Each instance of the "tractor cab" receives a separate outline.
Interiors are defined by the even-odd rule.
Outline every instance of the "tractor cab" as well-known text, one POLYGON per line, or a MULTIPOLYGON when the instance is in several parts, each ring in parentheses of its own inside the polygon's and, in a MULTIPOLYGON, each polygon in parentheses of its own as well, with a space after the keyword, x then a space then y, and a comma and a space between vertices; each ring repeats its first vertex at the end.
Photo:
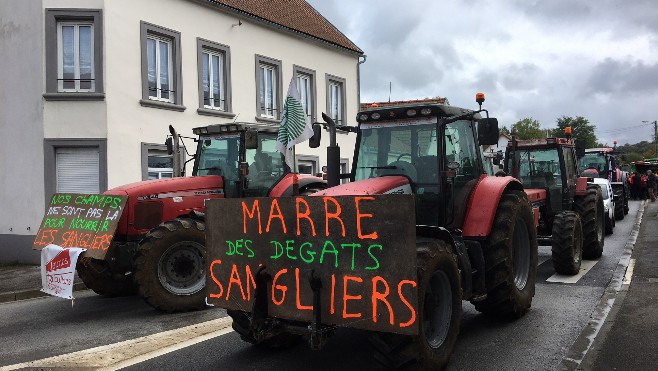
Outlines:
POLYGON ((496 119, 480 118, 479 112, 438 104, 374 108, 358 113, 359 127, 351 181, 362 181, 363 191, 370 194, 416 194, 416 225, 461 227, 464 219, 465 208, 460 206, 465 204, 481 176, 485 173, 480 145, 498 141, 498 128, 496 119))
POLYGON ((268 196, 269 192, 289 171, 282 158, 281 154, 276 150, 277 126, 247 124, 230 124, 226 125, 213 125, 205 127, 196 128, 192 131, 199 136, 194 161, 193 176, 219 175, 223 178, 225 197, 233 198, 238 197, 263 197, 268 196))

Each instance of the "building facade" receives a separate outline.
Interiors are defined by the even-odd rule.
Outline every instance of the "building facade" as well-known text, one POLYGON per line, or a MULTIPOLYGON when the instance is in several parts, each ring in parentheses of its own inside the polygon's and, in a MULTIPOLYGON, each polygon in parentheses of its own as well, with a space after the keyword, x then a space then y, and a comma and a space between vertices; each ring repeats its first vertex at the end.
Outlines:
MULTIPOLYGON (((236 122, 278 123, 290 81, 295 78, 309 121, 321 121, 321 112, 329 113, 340 125, 352 124, 359 107, 359 64, 365 59, 361 50, 303 0, 264 0, 260 1, 214 0, 48 0, 36 1, 6 0, 0 3, 0 68, 4 89, 0 89, 0 147, 2 178, 0 200, 5 209, 0 214, 0 261, 39 262, 39 256, 32 248, 32 242, 43 216, 46 203, 55 192, 96 193, 127 183, 172 176, 171 159, 166 153, 164 143, 170 124, 183 136, 193 137, 192 128, 206 125, 236 122)), ((304 173, 317 173, 326 162, 327 135, 320 148, 312 149, 303 144, 297 146, 298 170, 304 173)), ((345 172, 349 169, 355 138, 339 133, 345 172)), ((194 152, 194 143, 188 139, 188 151, 194 152)))

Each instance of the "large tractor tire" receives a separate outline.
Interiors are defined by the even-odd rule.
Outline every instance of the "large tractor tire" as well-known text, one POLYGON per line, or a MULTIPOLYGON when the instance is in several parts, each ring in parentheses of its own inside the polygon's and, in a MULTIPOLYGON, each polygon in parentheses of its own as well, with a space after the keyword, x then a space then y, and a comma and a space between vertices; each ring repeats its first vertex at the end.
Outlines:
POLYGON ((625 210, 625 206, 623 200, 619 200, 615 202, 614 213, 616 221, 617 220, 623 220, 627 211, 625 210))
POLYGON ((105 261, 86 257, 82 257, 76 267, 77 272, 79 277, 85 285, 99 295, 111 297, 134 295, 137 291, 136 287, 131 276, 123 274, 114 274, 105 261))
POLYGON ((487 292, 486 299, 473 302, 477 310, 484 313, 519 318, 529 309, 534 296, 538 261, 538 248, 536 231, 532 210, 525 193, 517 191, 509 191, 502 195, 492 227, 491 232, 483 249, 486 270, 485 275, 485 281, 487 292))
POLYGON ((227 314, 233 319, 232 327, 240 336, 243 341, 253 344, 259 347, 270 349, 286 349, 294 346, 301 342, 302 337, 298 335, 287 333, 281 333, 272 337, 259 341, 254 336, 249 327, 250 323, 250 314, 243 311, 231 310, 227 310, 227 314))
POLYGON ((583 247, 583 234, 580 216, 576 212, 566 211, 559 214, 554 217, 552 233, 552 260, 555 271, 561 274, 574 275, 579 272, 582 260, 583 247))
POLYGON ((151 305, 157 309, 170 313, 197 310, 205 308, 206 289, 205 291, 206 273, 205 222, 189 218, 178 218, 163 223, 149 232, 140 243, 135 262, 135 279, 140 295, 151 305))
POLYGON ((613 212, 613 216, 611 219, 606 213, 605 220, 605 235, 609 235, 613 234, 615 225, 616 223, 616 212, 617 211, 613 212))
POLYGON ((455 255, 451 251, 447 243, 441 240, 417 241, 418 289, 419 301, 418 314, 419 334, 414 336, 401 335, 389 333, 376 333, 371 340, 375 350, 375 359, 386 369, 406 369, 439 370, 444 368, 447 364, 453 351, 459 333, 462 307, 461 301, 462 297, 460 275, 455 255))
POLYGON ((573 205, 574 211, 578 213, 581 219, 583 238, 583 246, 582 255, 584 259, 597 259, 602 255, 604 243, 605 218, 603 200, 600 189, 597 185, 589 184, 587 188, 587 195, 574 198, 573 205))

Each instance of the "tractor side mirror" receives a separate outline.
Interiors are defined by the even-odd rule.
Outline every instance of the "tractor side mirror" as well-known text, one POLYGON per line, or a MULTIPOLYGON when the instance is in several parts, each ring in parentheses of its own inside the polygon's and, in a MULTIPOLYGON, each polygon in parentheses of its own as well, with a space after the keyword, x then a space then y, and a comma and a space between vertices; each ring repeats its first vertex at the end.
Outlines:
POLYGON ((501 151, 499 151, 494 154, 492 161, 494 165, 498 166, 500 165, 503 158, 503 155, 501 151))
POLYGON ((165 142, 166 147, 168 156, 169 155, 172 155, 174 151, 173 150, 173 139, 172 137, 168 137, 165 142))
POLYGON ((258 131, 253 129, 248 129, 245 133, 245 148, 248 149, 257 149, 259 145, 258 138, 258 131))
POLYGON ((498 122, 496 118, 482 118, 478 120, 478 141, 480 145, 490 145, 497 144, 499 140, 499 133, 498 122))
POLYGON ((312 148, 316 148, 320 147, 321 141, 321 125, 317 123, 313 123, 312 125, 313 131, 313 135, 309 140, 309 147, 312 148))
POLYGON ((576 154, 577 158, 580 158, 584 156, 585 152, 586 145, 584 140, 577 139, 575 143, 576 147, 576 154))

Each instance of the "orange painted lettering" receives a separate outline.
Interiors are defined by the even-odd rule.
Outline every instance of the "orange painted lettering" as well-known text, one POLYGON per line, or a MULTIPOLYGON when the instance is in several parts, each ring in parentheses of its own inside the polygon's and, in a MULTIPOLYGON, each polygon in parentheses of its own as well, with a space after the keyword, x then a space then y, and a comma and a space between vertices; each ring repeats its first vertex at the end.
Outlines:
POLYGON ((378 300, 384 303, 388 309, 389 315, 389 323, 394 326, 394 313, 392 307, 386 298, 389 294, 390 289, 386 280, 379 276, 375 276, 372 280, 372 297, 373 319, 374 324, 378 321, 377 304, 378 300), (377 283, 381 281, 384 285, 385 291, 381 293, 377 291, 377 283))
POLYGON ((266 232, 269 232, 272 219, 275 218, 280 219, 282 225, 283 231, 283 233, 287 233, 287 230, 284 218, 278 204, 278 201, 275 197, 272 201, 271 207, 270 208, 270 212, 266 229, 266 232), (275 213, 275 207, 277 212, 275 213))
POLYGON ((334 219, 338 220, 341 226, 342 230, 342 237, 345 237, 346 235, 345 227, 340 215, 342 211, 341 207, 337 200, 331 197, 323 197, 325 209, 325 218, 326 236, 330 236, 329 227, 329 219, 334 219), (328 211, 328 201, 330 201, 334 204, 336 208, 336 212, 332 213, 328 211))
POLYGON ((351 281, 359 282, 359 283, 363 282, 362 278, 358 277, 348 276, 347 275, 343 277, 343 318, 360 318, 362 314, 360 313, 347 313, 347 300, 359 300, 363 297, 360 295, 348 295, 347 290, 348 292, 348 282, 351 281))
POLYGON ((300 293, 301 289, 299 279, 299 268, 295 268, 296 288, 296 301, 297 309, 302 310, 313 310, 313 306, 309 306, 301 305, 300 297, 300 293))
POLYGON ((221 298, 223 294, 224 289, 222 284, 220 282, 216 277, 214 273, 213 267, 217 264, 221 264, 221 260, 213 260, 210 265, 210 269, 211 279, 216 283, 220 290, 218 294, 215 294, 211 293, 208 295, 212 298, 221 298))
POLYGON ((360 206, 359 202, 362 200, 366 200, 370 201, 374 200, 374 197, 355 197, 356 215, 357 232, 360 239, 378 239, 378 234, 376 231, 367 235, 363 235, 361 227, 361 218, 372 218, 373 214, 360 213, 360 206))
POLYGON ((416 319, 416 311, 406 298, 402 295, 402 286, 406 284, 412 285, 412 287, 416 287, 417 283, 413 281, 407 280, 402 280, 398 285, 398 292, 399 296, 402 301, 409 309, 411 313, 411 317, 409 321, 404 323, 400 323, 399 327, 407 327, 415 323, 416 319))
POLYGON ((229 285, 227 291, 226 300, 229 301, 230 299, 230 295, 232 286, 234 283, 238 285, 240 289, 242 297, 243 300, 247 300, 246 297, 243 286, 238 273, 236 264, 233 264, 231 274, 229 281, 229 285))
POLYGON ((259 200, 255 199, 250 212, 247 206, 246 201, 242 201, 243 217, 243 231, 246 235, 247 231, 247 216, 251 219, 257 216, 258 224, 258 233, 262 235, 261 212, 260 214, 259 200))
POLYGON ((330 313, 333 314, 335 313, 335 297, 336 281, 335 274, 332 274, 331 277, 332 281, 331 286, 331 290, 330 309, 330 313))
MULTIPOLYGON (((246 276, 247 296, 247 301, 248 301, 252 300, 251 299, 250 295, 251 291, 252 286, 255 291, 256 287, 256 283, 253 274, 249 265, 246 265, 246 276)), ((261 265, 263 264, 259 264, 259 266, 261 265)))
POLYGON ((287 273, 288 269, 283 269, 279 271, 278 271, 274 277, 272 283, 272 295, 271 295, 273 303, 278 306, 282 305, 285 300, 285 299, 287 288, 286 286, 280 285, 277 284, 277 279, 278 279, 280 275, 287 273), (282 296, 280 300, 277 300, 275 296, 275 289, 277 289, 281 291, 282 292, 282 296))
POLYGON ((300 229, 300 219, 303 218, 308 220, 310 224, 312 232, 312 236, 316 236, 316 232, 313 220, 310 217, 310 207, 308 203, 305 199, 301 198, 296 198, 296 209, 297 231, 297 235, 299 236, 301 232, 300 229), (300 213, 300 204, 303 203, 306 209, 304 213, 300 213))

